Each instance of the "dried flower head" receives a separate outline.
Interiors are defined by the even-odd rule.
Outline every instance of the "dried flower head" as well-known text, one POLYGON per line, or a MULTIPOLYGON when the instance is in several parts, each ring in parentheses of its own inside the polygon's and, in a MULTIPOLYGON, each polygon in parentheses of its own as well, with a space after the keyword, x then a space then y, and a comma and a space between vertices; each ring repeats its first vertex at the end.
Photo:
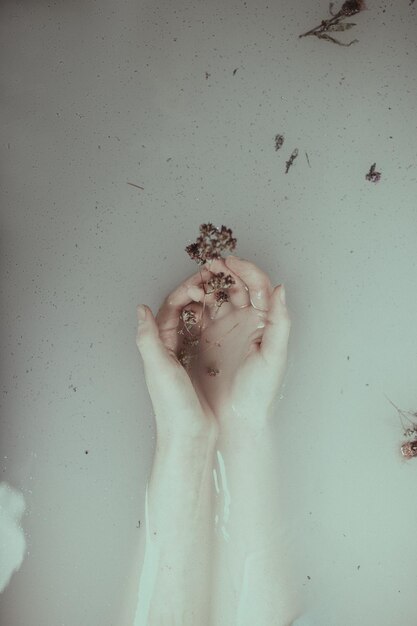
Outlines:
POLYGON ((191 326, 191 325, 195 325, 197 323, 196 316, 195 312, 191 310, 185 309, 183 309, 180 315, 180 317, 184 323, 185 324, 191 326))
POLYGON ((213 275, 213 277, 207 282, 207 286, 212 290, 207 292, 208 294, 221 289, 227 289, 236 282, 230 274, 226 275, 222 272, 213 275))
POLYGON ((364 4, 363 0, 346 0, 342 6, 341 11, 345 16, 349 16, 357 14, 359 12, 365 8, 365 4, 364 4))
POLYGON ((220 258, 223 250, 233 251, 236 247, 237 241, 232 235, 232 230, 227 228, 223 224, 219 230, 211 223, 199 225, 200 234, 195 243, 191 244, 185 248, 190 257, 198 263, 198 265, 202 265, 208 261, 213 259, 220 258))
POLYGON ((417 440, 413 441, 405 442, 401 447, 401 452, 404 457, 409 458, 416 457, 417 455, 417 440))
POLYGON ((224 302, 228 302, 229 301, 229 297, 227 292, 222 290, 221 291, 217 291, 215 297, 216 302, 216 306, 220 307, 224 302))

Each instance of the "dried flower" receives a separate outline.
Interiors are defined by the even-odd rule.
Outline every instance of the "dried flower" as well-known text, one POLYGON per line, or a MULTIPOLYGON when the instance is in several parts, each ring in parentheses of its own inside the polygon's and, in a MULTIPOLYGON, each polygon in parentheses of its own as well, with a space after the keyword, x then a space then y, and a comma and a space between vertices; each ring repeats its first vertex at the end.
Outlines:
POLYGON ((221 291, 217 291, 215 297, 216 302, 216 306, 220 307, 224 302, 228 302, 229 301, 229 297, 227 292, 222 290, 221 291))
POLYGON ((380 180, 381 176, 381 173, 375 171, 376 163, 372 164, 368 173, 367 173, 365 177, 368 181, 376 183, 380 180))
POLYGON ((363 0, 346 0, 342 6, 341 11, 345 16, 349 16, 354 15, 360 12, 365 6, 363 0))
POLYGON ((413 440, 404 442, 401 446, 401 452, 404 457, 408 458, 417 457, 417 440, 416 436, 417 432, 417 423, 410 419, 409 415, 416 418, 416 413, 409 411, 405 411, 401 409, 395 404, 386 396, 387 399, 390 403, 397 411, 398 416, 403 429, 403 433, 405 437, 413 438, 413 440), (406 427, 404 423, 403 418, 411 424, 411 427, 406 427))
POLYGON ((417 440, 406 442, 401 446, 401 452, 404 457, 409 458, 416 457, 417 455, 417 440))
POLYGON ((329 11, 331 18, 326 20, 322 20, 319 25, 303 34, 299 35, 299 37, 312 36, 316 36, 317 38, 329 41, 341 46, 349 46, 358 41, 357 38, 348 43, 342 43, 327 33, 332 32, 339 32, 349 30, 357 24, 342 22, 345 18, 356 14, 366 8, 364 0, 346 0, 343 4, 341 9, 335 14, 332 11, 334 2, 329 3, 329 11))
POLYGON ((231 285, 235 284, 235 280, 233 278, 230 274, 226 275, 222 272, 216 274, 207 282, 207 286, 212 290, 205 293, 209 294, 220 289, 228 289, 231 285))
POLYGON ((193 325, 197 323, 196 316, 195 312, 191 311, 192 310, 183 309, 180 316, 185 325, 193 325))
MULTIPOLYGON (((216 314, 221 305, 230 300, 227 291, 235 282, 230 273, 226 275, 222 272, 216 273, 211 272, 212 276, 205 285, 202 277, 202 284, 204 292, 203 306, 201 314, 201 322, 197 327, 197 332, 192 333, 190 329, 197 324, 196 313, 184 308, 179 316, 185 326, 177 332, 183 336, 183 346, 178 355, 178 360, 187 370, 190 366, 191 360, 195 355, 188 353, 184 347, 189 348, 198 345, 202 337, 204 313, 206 304, 206 296, 215 293, 216 309, 216 314), (185 334, 184 330, 188 332, 188 336, 185 334)), ((237 241, 233 236, 232 230, 223 225, 218 229, 211 222, 199 226, 200 234, 194 243, 188 245, 185 249, 189 256, 199 265, 203 265, 208 261, 221 258, 221 252, 225 250, 233 251, 236 247, 237 241)), ((210 367, 206 369, 210 376, 215 376, 220 373, 216 367, 210 367)), ((206 342, 211 343, 206 337, 206 342)))
POLYGON ((198 263, 198 265, 202 265, 208 261, 213 259, 220 258, 223 250, 228 250, 232 251, 236 248, 237 240, 232 237, 232 230, 222 225, 220 229, 216 228, 212 223, 199 225, 200 234, 195 243, 191 244, 185 248, 190 257, 198 263))

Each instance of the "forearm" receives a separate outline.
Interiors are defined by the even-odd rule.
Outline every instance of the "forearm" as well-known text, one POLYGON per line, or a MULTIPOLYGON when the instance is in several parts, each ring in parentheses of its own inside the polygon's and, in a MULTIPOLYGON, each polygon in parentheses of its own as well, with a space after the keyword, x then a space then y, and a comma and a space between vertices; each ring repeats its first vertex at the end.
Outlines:
MULTIPOLYGON (((236 598, 233 623, 229 612, 229 622, 234 626, 240 626, 255 623, 259 626, 286 626, 294 618, 288 585, 288 564, 284 558, 285 546, 284 512, 280 495, 280 474, 274 432, 270 423, 256 432, 246 430, 242 424, 235 427, 231 421, 223 430, 217 444, 218 472, 224 463, 222 485, 219 496, 219 519, 223 519, 225 532, 217 533, 217 565, 230 570, 234 587, 232 593, 236 598), (224 521, 224 494, 229 501, 228 519, 224 521)), ((223 589, 217 587, 225 605, 230 603, 223 589)), ((223 621, 217 620, 216 626, 223 626, 223 621)))
POLYGON ((158 440, 147 495, 147 535, 145 559, 141 580, 142 614, 148 604, 148 618, 143 615, 142 622, 136 622, 135 626, 159 626, 163 624, 185 626, 198 624, 204 626, 208 623, 211 572, 210 559, 212 517, 211 510, 211 476, 216 436, 212 432, 188 439, 158 440))

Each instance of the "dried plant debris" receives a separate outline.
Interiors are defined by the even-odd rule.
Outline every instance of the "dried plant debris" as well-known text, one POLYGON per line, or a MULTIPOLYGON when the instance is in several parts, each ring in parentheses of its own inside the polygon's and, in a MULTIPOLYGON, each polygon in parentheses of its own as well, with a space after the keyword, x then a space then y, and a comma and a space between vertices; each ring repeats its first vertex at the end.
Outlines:
MULTIPOLYGON (((190 352, 192 348, 198 348, 201 338, 204 313, 207 296, 214 294, 214 304, 217 312, 224 303, 229 301, 228 289, 236 283, 231 274, 211 272, 212 276, 205 284, 202 279, 202 287, 204 292, 203 305, 200 324, 198 324, 196 314, 185 307, 180 314, 180 319, 184 327, 177 332, 183 336, 183 344, 178 356, 178 360, 185 369, 189 370, 193 359, 198 354, 190 352)), ((221 253, 226 250, 233 251, 236 247, 237 239, 233 237, 232 230, 223 225, 218 229, 211 223, 199 225, 200 234, 195 243, 188 245, 185 249, 190 258, 200 266, 207 263, 210 268, 211 260, 221 258, 221 253)), ((218 369, 210 366, 207 370, 208 375, 215 376, 220 373, 218 369)), ((215 345, 222 345, 215 341, 215 345)))
POLYGON ((189 256, 200 265, 204 265, 208 261, 221 257, 221 252, 225 250, 233 251, 236 248, 237 240, 232 237, 232 230, 227 228, 223 224, 219 230, 212 223, 202 224, 199 228, 200 234, 195 243, 188 245, 185 249, 189 256))
POLYGON ((376 165, 376 163, 373 163, 370 168, 368 173, 367 173, 365 177, 368 181, 376 183, 380 180, 381 176, 380 172, 375 171, 376 165))
POLYGON ((235 281, 230 274, 226 275, 222 272, 218 273, 219 274, 214 274, 212 278, 207 282, 207 286, 209 287, 211 291, 206 291, 207 294, 214 293, 212 292, 224 289, 228 289, 231 285, 235 284, 235 281))
POLYGON ((410 418, 417 419, 417 412, 405 411, 396 406, 387 396, 385 396, 392 406, 396 409, 403 431, 403 435, 409 439, 408 441, 402 443, 401 448, 401 452, 404 457, 408 459, 417 456, 417 423, 410 418), (405 426, 403 418, 411 425, 405 426))
POLYGON ((284 142, 284 136, 280 134, 277 134, 274 139, 275 141, 275 150, 278 151, 282 146, 284 142))
POLYGON ((316 36, 317 38, 332 42, 341 46, 349 46, 358 41, 357 39, 354 39, 348 43, 341 42, 328 33, 342 32, 350 29, 356 25, 355 23, 342 21, 347 18, 357 14, 361 11, 366 8, 363 0, 346 0, 343 4, 341 9, 337 13, 333 13, 333 1, 329 5, 329 11, 331 18, 321 21, 320 25, 300 35, 299 38, 307 36, 316 36))
POLYGON ((285 173, 287 174, 294 161, 298 155, 298 148, 294 149, 288 161, 286 161, 286 168, 285 173))
POLYGON ((185 350, 181 349, 177 357, 182 366, 187 370, 189 370, 191 365, 192 359, 192 355, 185 350))

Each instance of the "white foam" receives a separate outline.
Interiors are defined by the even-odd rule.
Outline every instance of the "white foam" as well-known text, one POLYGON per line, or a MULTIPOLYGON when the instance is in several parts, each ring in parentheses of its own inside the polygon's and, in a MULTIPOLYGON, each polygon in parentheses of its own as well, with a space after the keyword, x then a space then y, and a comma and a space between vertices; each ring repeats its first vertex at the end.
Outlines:
POLYGON ((12 488, 6 483, 0 483, 0 593, 2 593, 9 583, 14 572, 18 571, 22 564, 26 549, 26 542, 23 530, 20 525, 21 518, 26 508, 24 497, 22 493, 12 488))

